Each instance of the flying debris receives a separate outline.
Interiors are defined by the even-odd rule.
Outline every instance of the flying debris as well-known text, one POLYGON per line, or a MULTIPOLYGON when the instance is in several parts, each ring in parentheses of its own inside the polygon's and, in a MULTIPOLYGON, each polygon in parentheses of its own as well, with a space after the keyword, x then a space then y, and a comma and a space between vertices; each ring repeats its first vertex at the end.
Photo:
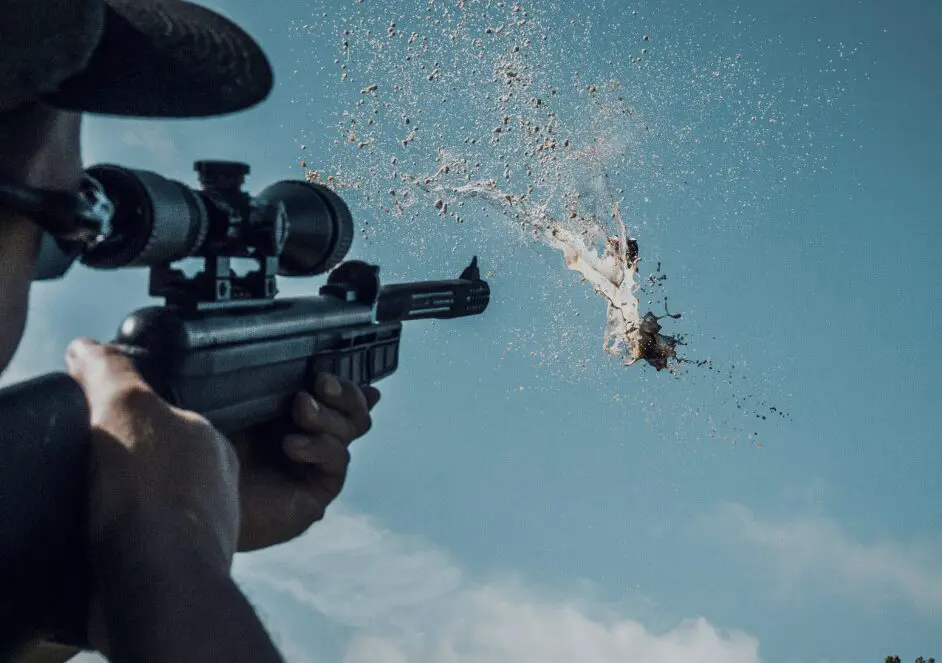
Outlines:
POLYGON ((680 319, 681 314, 671 314, 667 311, 665 316, 656 316, 653 312, 649 312, 644 315, 637 331, 636 344, 633 350, 634 359, 626 363, 630 365, 642 360, 646 362, 657 370, 669 370, 680 361, 677 356, 676 351, 677 345, 684 345, 677 337, 661 334, 662 328, 660 320, 667 316, 673 319, 680 319))

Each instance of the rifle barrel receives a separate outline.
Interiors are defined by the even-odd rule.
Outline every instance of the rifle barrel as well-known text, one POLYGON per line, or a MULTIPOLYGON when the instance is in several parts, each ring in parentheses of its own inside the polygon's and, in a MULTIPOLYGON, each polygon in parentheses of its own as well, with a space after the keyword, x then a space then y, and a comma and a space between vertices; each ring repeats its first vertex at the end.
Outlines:
POLYGON ((377 304, 376 314, 378 322, 402 321, 431 318, 446 319, 463 317, 480 314, 486 309, 490 300, 490 286, 483 280, 474 280, 455 279, 449 280, 417 282, 388 285, 381 288, 377 304))

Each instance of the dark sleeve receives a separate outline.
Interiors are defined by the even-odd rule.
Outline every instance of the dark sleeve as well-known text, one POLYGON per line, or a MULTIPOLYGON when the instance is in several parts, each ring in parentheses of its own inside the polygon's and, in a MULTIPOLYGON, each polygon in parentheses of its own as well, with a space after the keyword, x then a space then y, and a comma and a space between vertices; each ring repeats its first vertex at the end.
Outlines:
POLYGON ((282 663, 282 659, 254 610, 227 571, 228 566, 203 552, 207 548, 190 544, 200 536, 200 530, 180 514, 164 514, 145 518, 135 517, 115 526, 93 552, 93 566, 98 579, 110 651, 105 653, 112 663, 195 663, 225 661, 233 663, 282 663))

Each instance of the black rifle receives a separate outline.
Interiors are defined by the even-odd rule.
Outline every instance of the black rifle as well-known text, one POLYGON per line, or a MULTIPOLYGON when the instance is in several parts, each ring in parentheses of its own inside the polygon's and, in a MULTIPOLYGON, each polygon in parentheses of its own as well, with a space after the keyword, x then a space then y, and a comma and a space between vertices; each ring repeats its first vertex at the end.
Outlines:
MULTIPOLYGON (((490 300, 489 285, 480 278, 476 257, 457 279, 380 286, 378 267, 356 261, 341 263, 351 247, 355 227, 349 209, 334 191, 314 183, 287 180, 270 186, 255 198, 241 191, 249 166, 227 162, 197 162, 201 191, 148 172, 106 165, 89 168, 88 175, 100 185, 113 206, 110 225, 78 259, 94 268, 150 267, 150 295, 163 298, 166 304, 139 310, 125 319, 114 341, 131 357, 149 384, 170 403, 205 416, 226 434, 259 424, 286 425, 294 393, 309 386, 314 372, 330 372, 362 385, 373 384, 397 370, 402 321, 425 318, 451 318, 482 314, 490 300), (308 276, 331 271, 318 296, 276 299, 276 275, 308 276), (203 270, 191 277, 171 265, 183 258, 202 258, 203 270), (240 277, 231 268, 232 259, 252 258, 259 268, 240 277)), ((46 375, 0 391, 0 648, 33 635, 85 647, 85 622, 91 580, 87 571, 86 505, 89 452, 89 411, 82 389, 67 374, 46 375)), ((63 259, 54 276, 62 276, 76 256, 47 235, 42 249, 63 259)))

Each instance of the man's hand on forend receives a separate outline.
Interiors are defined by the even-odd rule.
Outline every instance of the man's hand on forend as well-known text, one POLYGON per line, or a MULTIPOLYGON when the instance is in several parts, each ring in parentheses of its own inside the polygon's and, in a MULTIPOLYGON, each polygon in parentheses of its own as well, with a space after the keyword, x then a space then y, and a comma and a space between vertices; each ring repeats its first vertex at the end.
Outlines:
POLYGON ((240 458, 240 496, 242 517, 239 544, 239 551, 249 551, 284 543, 302 534, 314 523, 323 518, 326 508, 338 495, 343 487, 350 458, 349 445, 369 431, 372 425, 370 412, 380 399, 380 392, 372 386, 361 388, 347 380, 326 374, 318 374, 309 392, 300 392, 293 403, 292 422, 299 432, 283 436, 272 426, 262 426, 231 437, 240 458))

